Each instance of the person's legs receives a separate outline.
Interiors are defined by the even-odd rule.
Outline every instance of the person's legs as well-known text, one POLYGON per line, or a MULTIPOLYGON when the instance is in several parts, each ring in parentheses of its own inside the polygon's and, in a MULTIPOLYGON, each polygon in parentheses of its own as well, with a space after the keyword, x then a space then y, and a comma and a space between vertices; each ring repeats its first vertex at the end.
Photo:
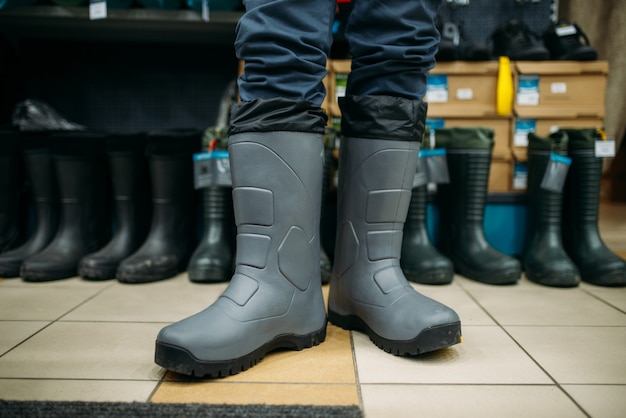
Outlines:
POLYGON ((285 98, 285 99, 310 101, 317 106, 321 105, 325 96, 325 91, 321 81, 326 74, 326 60, 332 41, 331 27, 335 8, 335 0, 245 0, 246 12, 239 22, 235 45, 238 58, 244 61, 244 73, 239 80, 239 91, 242 102, 260 99, 285 98))
POLYGON ((426 74, 435 64, 434 58, 440 37, 434 22, 441 0, 353 0, 354 5, 346 29, 346 36, 348 40, 352 57, 352 68, 348 80, 346 95, 387 95, 421 101, 426 92, 426 74))
POLYGON ((461 325, 459 317, 452 309, 415 291, 407 281, 400 267, 400 257, 404 224, 408 209, 427 107, 424 101, 426 71, 433 66, 438 36, 433 20, 439 1, 402 1, 356 0, 346 33, 354 57, 346 96, 339 101, 342 114, 342 136, 339 167, 337 242, 330 288, 328 309, 330 321, 344 329, 365 331, 375 344, 385 351, 400 355, 415 355, 454 345, 461 341, 461 325))
POLYGON ((242 101, 231 108, 229 147, 235 218, 237 226, 236 269, 228 287, 218 300, 202 312, 164 328, 157 337, 155 362, 168 369, 189 375, 218 377, 240 372, 256 364, 268 352, 279 348, 300 349, 319 344, 326 336, 326 314, 321 289, 319 227, 322 181, 323 149, 322 135, 328 119, 320 107, 324 95, 323 80, 334 6, 334 2, 310 0, 250 0, 246 2, 247 12, 239 23, 236 47, 239 58, 245 60, 245 71, 239 82, 242 101))

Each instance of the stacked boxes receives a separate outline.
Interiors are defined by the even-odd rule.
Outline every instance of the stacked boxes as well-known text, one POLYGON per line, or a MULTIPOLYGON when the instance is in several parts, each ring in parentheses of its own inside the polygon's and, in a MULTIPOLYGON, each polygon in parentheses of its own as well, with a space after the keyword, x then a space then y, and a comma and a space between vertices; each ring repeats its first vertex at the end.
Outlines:
MULTIPOLYGON (((585 128, 602 126, 604 116, 606 81, 609 64, 605 61, 554 61, 512 62, 511 66, 514 85, 514 100, 511 114, 499 116, 496 111, 497 84, 499 65, 497 61, 472 62, 456 61, 439 63, 429 72, 427 89, 428 115, 427 123, 431 128, 444 127, 486 127, 493 130, 495 143, 489 182, 489 192, 519 192, 525 190, 525 170, 527 135, 531 131, 545 137, 558 128, 585 128)), ((336 99, 345 93, 345 81, 350 70, 350 60, 330 60, 328 67, 328 91, 326 108, 330 119, 336 121, 341 116, 336 99)))
POLYGON ((602 126, 605 113, 605 95, 608 71, 608 61, 568 61, 526 62, 514 62, 515 87, 514 114, 512 138, 513 153, 516 166, 514 173, 514 190, 524 190, 525 162, 527 158, 527 134, 532 131, 541 136, 546 136, 561 128, 590 128, 602 126))

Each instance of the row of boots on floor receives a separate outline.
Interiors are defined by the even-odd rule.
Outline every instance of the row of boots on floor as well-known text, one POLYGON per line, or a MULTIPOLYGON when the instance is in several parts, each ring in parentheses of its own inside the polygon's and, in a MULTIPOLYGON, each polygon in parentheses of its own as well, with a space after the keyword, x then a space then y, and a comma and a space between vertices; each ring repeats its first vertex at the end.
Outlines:
MULTIPOLYGON (((626 286, 626 262, 607 247, 600 236, 598 225, 599 202, 603 159, 595 156, 595 142, 600 139, 600 132, 597 128, 579 129, 562 129, 545 138, 529 132, 528 141, 526 212, 526 233, 522 254, 515 258, 495 250, 486 239, 483 231, 484 213, 493 141, 493 130, 481 128, 452 128, 435 130, 436 146, 446 149, 450 183, 438 185, 436 199, 440 217, 438 246, 434 246, 427 231, 426 212, 428 194, 426 185, 414 188, 403 237, 401 264, 406 277, 411 281, 427 284, 444 284, 452 282, 455 272, 471 279, 488 284, 513 284, 519 280, 522 270, 531 281, 544 285, 556 287, 575 287, 581 280, 598 286, 626 286), (567 156, 571 161, 563 189, 559 191, 546 188, 542 185, 552 154, 567 156)), ((523 221, 515 218, 512 222, 523 221)))
MULTIPOLYGON (((195 129, 167 130, 134 134, 110 134, 91 132, 22 132, 5 128, 0 141, 2 148, 0 165, 2 184, 1 211, 6 215, 0 225, 0 277, 18 277, 33 282, 56 280, 79 275, 88 280, 116 279, 129 283, 142 283, 165 279, 188 269, 191 279, 204 280, 208 277, 225 281, 224 270, 229 274, 232 266, 215 265, 215 260, 206 260, 204 248, 212 243, 223 253, 231 251, 229 244, 234 236, 232 216, 228 226, 221 219, 229 213, 230 195, 228 190, 212 188, 204 192, 206 225, 211 231, 198 246, 196 196, 193 186, 192 156, 201 149, 203 132, 195 129), (27 228, 21 227, 24 217, 34 219, 27 228), (24 195, 28 201, 25 217, 23 208, 24 195)), ((230 253, 221 258, 231 260, 230 253)))
MULTIPOLYGON (((28 133, 5 130, 2 134, 2 210, 5 214, 0 239, 0 277, 21 277, 27 281, 57 280, 78 275, 90 280, 116 279, 128 283, 142 283, 166 279, 186 270, 192 282, 218 282, 230 279, 234 265, 235 239, 231 187, 209 187, 202 190, 202 236, 198 240, 192 157, 202 146, 202 132, 194 130, 171 130, 129 135, 111 135, 81 132, 49 133, 28 133), (34 227, 26 240, 19 245, 19 197, 28 189, 34 227)), ((435 247, 429 238, 426 215, 428 193, 426 184, 413 188, 403 236, 401 266, 407 278, 415 283, 446 284, 452 282, 454 273, 488 284, 512 284, 518 281, 523 270, 530 280, 549 286, 574 287, 581 280, 601 286, 626 286, 626 263, 606 247, 597 231, 602 160, 594 155, 596 129, 561 130, 548 137, 529 134, 528 160, 527 233, 523 254, 518 258, 497 251, 485 237, 483 227, 490 165, 494 142, 492 130, 478 127, 437 129, 434 133, 436 147, 445 149, 450 182, 438 185, 435 199, 439 208, 439 241, 435 247), (568 155, 572 162, 563 193, 543 189, 540 185, 552 152, 568 155)), ((326 149, 322 196, 328 196, 332 150, 326 149)), ((332 261, 322 247, 320 257, 323 283, 330 279, 332 261)))

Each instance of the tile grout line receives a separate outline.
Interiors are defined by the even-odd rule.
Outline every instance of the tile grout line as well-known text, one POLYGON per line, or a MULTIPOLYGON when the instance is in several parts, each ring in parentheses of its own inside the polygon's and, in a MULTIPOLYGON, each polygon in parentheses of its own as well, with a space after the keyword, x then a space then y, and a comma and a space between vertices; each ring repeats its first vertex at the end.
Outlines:
POLYGON ((591 418, 591 416, 562 386, 530 353, 526 350, 520 342, 516 340, 510 332, 476 299, 473 294, 462 286, 461 286, 468 296, 483 310, 485 314, 489 316, 504 333, 525 353, 554 384, 573 404, 587 417, 591 418))
POLYGON ((110 284, 107 286, 103 286, 103 288, 98 291, 75 306, 59 316, 55 319, 47 320, 28 320, 31 322, 48 322, 48 324, 43 327, 8 349, 8 350, 0 354, 0 358, 11 352, 19 347, 54 324, 60 321, 60 319, 67 315, 94 298, 99 295, 105 290, 113 286, 110 284))
POLYGON ((363 414, 365 413, 364 409, 363 394, 362 396, 361 383, 359 377, 357 360, 356 356, 354 340, 353 335, 354 331, 349 331, 350 335, 350 346, 352 355, 354 372, 355 377, 355 381, 357 392, 357 396, 359 404, 359 408, 363 414))

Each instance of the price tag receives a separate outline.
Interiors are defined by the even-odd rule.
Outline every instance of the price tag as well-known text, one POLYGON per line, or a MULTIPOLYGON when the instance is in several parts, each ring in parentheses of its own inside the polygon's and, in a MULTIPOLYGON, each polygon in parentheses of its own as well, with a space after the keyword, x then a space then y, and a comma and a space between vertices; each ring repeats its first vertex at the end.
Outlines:
POLYGON ((601 140, 595 141, 595 157, 615 157, 615 141, 612 139, 605 140, 601 140))
POLYGON ((457 99, 460 100, 472 100, 473 98, 473 90, 470 88, 459 88, 461 89, 457 89, 457 99))
POLYGON ((107 5, 106 0, 90 0, 89 9, 89 19, 92 20, 104 19, 107 18, 107 5))
POLYGON ((521 75, 518 81, 517 96, 517 104, 524 106, 535 106, 539 104, 539 75, 521 75))
POLYGON ((441 74, 432 74, 427 76, 427 87, 426 98, 427 102, 434 103, 443 103, 448 102, 448 84, 447 75, 441 74))

